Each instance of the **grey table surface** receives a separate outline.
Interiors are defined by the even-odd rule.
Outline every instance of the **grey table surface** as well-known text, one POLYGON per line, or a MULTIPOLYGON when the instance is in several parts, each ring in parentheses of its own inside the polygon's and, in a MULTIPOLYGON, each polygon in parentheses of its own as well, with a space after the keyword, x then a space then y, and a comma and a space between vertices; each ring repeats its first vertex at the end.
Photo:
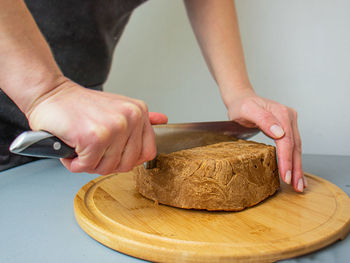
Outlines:
MULTIPOLYGON (((25 262, 85 262, 141 262, 143 261, 117 252, 104 246, 88 236, 77 224, 74 217, 73 200, 78 190, 85 184, 97 176, 83 173, 79 174, 70 173, 62 166, 58 160, 42 160, 5 171, 0 173, 0 262, 14 263, 25 262)), ((337 185, 350 195, 350 156, 303 155, 303 162, 305 171, 327 179, 337 185)), ((283 261, 284 262, 350 262, 350 237, 313 253, 296 258, 283 261)))

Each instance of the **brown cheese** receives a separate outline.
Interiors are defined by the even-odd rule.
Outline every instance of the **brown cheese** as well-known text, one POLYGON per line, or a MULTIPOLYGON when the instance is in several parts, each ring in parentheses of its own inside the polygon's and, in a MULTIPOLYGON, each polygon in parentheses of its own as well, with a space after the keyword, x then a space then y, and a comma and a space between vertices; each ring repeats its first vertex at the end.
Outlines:
POLYGON ((255 205, 276 192, 280 185, 277 167, 275 147, 250 141, 239 140, 231 142, 226 142, 184 150, 168 154, 162 154, 158 156, 156 168, 147 170, 140 166, 136 173, 136 183, 138 191, 144 196, 162 204, 189 209, 223 210, 236 211, 255 205))

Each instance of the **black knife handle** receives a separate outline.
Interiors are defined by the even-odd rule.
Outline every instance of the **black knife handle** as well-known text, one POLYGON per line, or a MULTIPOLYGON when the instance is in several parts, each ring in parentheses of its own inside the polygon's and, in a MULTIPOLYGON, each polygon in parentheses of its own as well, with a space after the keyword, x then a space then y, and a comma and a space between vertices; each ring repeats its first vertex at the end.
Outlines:
POLYGON ((69 146, 59 139, 50 133, 43 131, 26 131, 19 135, 13 142, 10 147, 10 151, 13 153, 28 156, 38 157, 53 158, 75 158, 77 155, 74 149, 69 146))

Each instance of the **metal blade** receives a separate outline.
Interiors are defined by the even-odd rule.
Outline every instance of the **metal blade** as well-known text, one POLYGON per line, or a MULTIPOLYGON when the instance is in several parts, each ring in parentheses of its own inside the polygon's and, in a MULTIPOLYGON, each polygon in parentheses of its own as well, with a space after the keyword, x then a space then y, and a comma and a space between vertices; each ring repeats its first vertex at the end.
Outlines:
MULTIPOLYGON (((208 145, 220 142, 237 140, 238 139, 246 139, 251 137, 259 132, 259 129, 255 128, 249 128, 242 126, 235 122, 231 121, 221 121, 219 122, 209 122, 187 123, 176 124, 154 125, 153 127, 156 135, 157 155, 161 153, 169 153, 181 150, 202 146, 208 145)), ((145 166, 148 169, 155 167, 155 159, 146 163, 145 166)))

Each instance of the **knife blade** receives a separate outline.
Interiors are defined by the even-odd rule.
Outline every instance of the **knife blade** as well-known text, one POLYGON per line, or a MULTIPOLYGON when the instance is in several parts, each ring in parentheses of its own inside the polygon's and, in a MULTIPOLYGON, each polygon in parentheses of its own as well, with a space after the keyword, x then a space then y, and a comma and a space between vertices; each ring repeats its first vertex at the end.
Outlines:
MULTIPOLYGON (((185 123, 170 124, 152 125, 156 136, 157 155, 160 153, 169 153, 185 149, 212 144, 225 141, 230 141, 240 139, 247 139, 259 132, 258 128, 249 128, 242 126, 235 122, 231 121, 220 121, 216 122, 207 122, 185 123)), ((29 156, 51 158, 75 158, 77 155, 74 149, 69 146, 51 133, 44 131, 27 131, 20 134, 12 143, 10 147, 10 152, 17 154, 29 156)), ((145 168, 153 168, 155 164, 155 159, 146 163, 145 168)))

